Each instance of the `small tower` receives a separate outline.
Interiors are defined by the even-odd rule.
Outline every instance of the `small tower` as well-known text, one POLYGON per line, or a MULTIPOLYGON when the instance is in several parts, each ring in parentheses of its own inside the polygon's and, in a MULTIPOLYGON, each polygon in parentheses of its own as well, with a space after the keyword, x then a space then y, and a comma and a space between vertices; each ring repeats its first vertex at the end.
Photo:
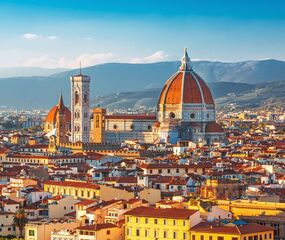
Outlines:
POLYGON ((105 123, 105 121, 106 109, 102 108, 94 108, 93 111, 93 132, 92 141, 96 143, 103 143, 104 141, 105 123))
POLYGON ((86 76, 81 73, 81 66, 80 69, 80 75, 70 76, 71 86, 71 142, 89 142, 90 132, 90 118, 89 114, 90 108, 90 77, 86 76))
POLYGON ((56 145, 58 145, 59 147, 60 144, 68 142, 67 135, 67 133, 68 129, 66 125, 65 112, 65 108, 63 100, 62 94, 61 92, 59 99, 59 101, 57 105, 56 125, 56 145))

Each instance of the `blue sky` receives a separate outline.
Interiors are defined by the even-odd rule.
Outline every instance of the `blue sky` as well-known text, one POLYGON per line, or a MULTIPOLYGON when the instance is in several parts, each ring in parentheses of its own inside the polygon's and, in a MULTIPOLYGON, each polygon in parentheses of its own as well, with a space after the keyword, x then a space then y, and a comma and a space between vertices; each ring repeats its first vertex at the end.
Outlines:
POLYGON ((272 58, 285 60, 285 0, 238 0, 234 1, 224 0, 205 0, 201 1, 183 0, 111 0, 107 1, 87 0, 56 0, 47 1, 25 0, 0 0, 0 50, 1 54, 0 67, 19 66, 62 67, 75 68, 81 61, 84 66, 107 62, 149 62, 173 60, 180 59, 183 47, 188 47, 192 59, 223 61, 237 61, 272 58))

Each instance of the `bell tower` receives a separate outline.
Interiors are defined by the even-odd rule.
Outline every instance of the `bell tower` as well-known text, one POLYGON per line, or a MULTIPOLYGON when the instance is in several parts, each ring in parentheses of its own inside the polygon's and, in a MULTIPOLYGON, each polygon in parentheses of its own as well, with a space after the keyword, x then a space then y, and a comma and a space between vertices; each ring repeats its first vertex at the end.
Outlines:
POLYGON ((64 110, 65 107, 63 101, 62 92, 60 95, 59 101, 57 105, 57 109, 56 122, 56 144, 59 145, 67 142, 67 133, 68 129, 66 129, 65 114, 64 110))
POLYGON ((70 76, 71 86, 71 142, 89 142, 90 132, 90 112, 89 114, 90 108, 90 77, 86 76, 81 73, 81 66, 80 69, 80 75, 70 76))

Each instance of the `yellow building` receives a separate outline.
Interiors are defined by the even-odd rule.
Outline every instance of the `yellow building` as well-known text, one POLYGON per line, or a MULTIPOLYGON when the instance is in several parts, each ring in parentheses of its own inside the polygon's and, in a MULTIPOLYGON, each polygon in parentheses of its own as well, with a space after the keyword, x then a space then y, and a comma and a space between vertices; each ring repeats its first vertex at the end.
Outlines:
POLYGON ((57 182, 59 181, 48 181, 44 183, 44 191, 52 193, 54 195, 70 195, 74 197, 79 197, 83 198, 92 199, 100 196, 100 187, 99 185, 85 182, 71 181, 57 182))
POLYGON ((255 201, 243 200, 227 201, 219 200, 215 203, 221 208, 232 212, 234 217, 245 220, 248 222, 261 224, 265 226, 274 227, 274 234, 276 239, 285 239, 285 203, 267 202, 255 201))
POLYGON ((209 222, 201 223, 197 225, 190 230, 191 234, 191 240, 274 240, 273 228, 264 226, 257 224, 247 224, 239 225, 229 224, 225 225, 219 224, 215 225, 209 222))
POLYGON ((190 228, 198 224, 201 220, 199 211, 184 209, 164 209, 145 207, 139 207, 129 211, 125 215, 125 240, 140 240, 153 239, 158 240, 162 239, 166 240, 169 239, 190 240, 190 228))

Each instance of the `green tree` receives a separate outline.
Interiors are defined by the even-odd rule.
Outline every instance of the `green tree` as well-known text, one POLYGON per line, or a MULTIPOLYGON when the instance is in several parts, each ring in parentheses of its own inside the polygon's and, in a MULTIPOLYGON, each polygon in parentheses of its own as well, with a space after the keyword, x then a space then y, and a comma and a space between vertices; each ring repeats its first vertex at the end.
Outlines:
POLYGON ((23 236, 23 231, 25 226, 28 221, 25 215, 25 213, 23 209, 19 209, 16 213, 14 217, 13 222, 14 226, 19 228, 20 234, 20 238, 24 237, 23 236))

